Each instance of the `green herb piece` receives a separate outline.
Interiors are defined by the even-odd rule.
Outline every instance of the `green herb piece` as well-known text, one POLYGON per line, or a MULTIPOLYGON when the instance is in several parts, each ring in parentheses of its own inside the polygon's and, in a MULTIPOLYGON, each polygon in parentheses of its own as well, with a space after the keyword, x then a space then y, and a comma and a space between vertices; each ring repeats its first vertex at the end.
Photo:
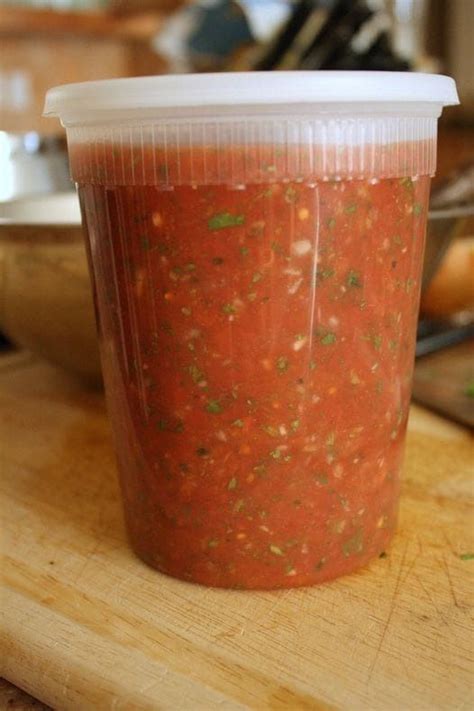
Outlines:
POLYGON ((413 207, 413 213, 415 216, 419 216, 422 214, 423 210, 423 206, 419 203, 415 203, 413 207))
POLYGON ((150 241, 148 237, 142 237, 141 240, 141 248, 145 251, 146 251, 150 250, 151 246, 151 245, 150 241))
POLYGON ((211 452, 207 449, 203 447, 200 447, 196 449, 196 454, 201 457, 205 457, 209 455, 210 453, 211 452))
POLYGON ((219 541, 216 539, 211 539, 210 541, 209 539, 208 546, 210 548, 215 548, 219 545, 219 541))
POLYGON ((249 292, 247 296, 248 300, 251 302, 255 300, 257 296, 257 293, 255 292, 249 292))
POLYGON ((261 463, 253 467, 253 471, 258 475, 260 476, 264 476, 267 472, 267 468, 265 464, 261 463))
POLYGON ((203 372, 194 364, 192 364, 188 367, 188 371, 194 383, 198 384, 204 381, 205 380, 205 376, 203 372))
POLYGON ((360 276, 356 271, 352 270, 350 270, 347 277, 346 282, 347 286, 351 288, 354 287, 359 289, 362 285, 361 281, 360 276))
POLYGON ((320 341, 322 345, 326 345, 325 346, 334 344, 336 341, 336 336, 334 333, 328 332, 322 337, 320 341))
POLYGON ((464 392, 467 397, 474 398, 474 380, 471 380, 466 387, 464 392))
POLYGON ((242 420, 241 419, 237 419, 232 422, 232 425, 239 428, 243 428, 244 424, 242 420))
POLYGON ((280 243, 276 241, 272 241, 270 245, 271 250, 277 254, 282 254, 283 250, 283 249, 280 243))
POLYGON ((335 227, 336 223, 336 219, 332 217, 328 219, 327 225, 329 229, 333 229, 335 227))
POLYGON ((289 367, 289 360, 285 356, 281 356, 276 360, 276 365, 277 369, 280 374, 286 373, 289 367))
POLYGON ((335 275, 335 270, 331 267, 327 268, 321 270, 317 270, 316 274, 316 278, 320 279, 325 280, 335 275))
POLYGON ((280 547, 273 544, 270 544, 269 546, 269 550, 275 555, 280 556, 284 556, 284 553, 280 547))
POLYGON ((159 419, 157 423, 157 428, 158 426, 159 431, 165 431, 167 428, 167 421, 164 419, 159 419))
POLYGON ((287 187, 284 194, 284 198, 286 202, 291 204, 292 203, 294 204, 298 199, 298 194, 296 190, 291 186, 287 187))
POLYGON ((190 271, 194 271, 196 269, 196 265, 193 263, 188 263, 184 265, 184 270, 190 272, 190 271))
POLYGON ((258 283, 263 277, 263 275, 259 272, 258 271, 254 273, 252 277, 252 283, 258 283))
POLYGON ((411 178, 409 177, 404 177, 399 181, 402 186, 409 190, 413 190, 413 182, 411 178))
POLYGON ((206 408, 207 412, 214 414, 219 414, 222 412, 222 408, 218 400, 211 400, 207 402, 206 408))
POLYGON ((227 212, 221 212, 223 213, 218 213, 211 217, 208 221, 208 228, 211 230, 218 230, 241 225, 245 224, 245 216, 241 214, 239 215, 233 215, 227 212))
POLYGON ((281 451, 277 448, 276 448, 269 453, 269 456, 276 460, 277 460, 281 459, 282 455, 281 451))
POLYGON ((376 350, 380 350, 382 343, 382 337, 378 334, 373 336, 372 341, 373 345, 376 350))
POLYGON ((363 544, 362 531, 359 529, 354 535, 343 543, 342 548, 343 553, 345 557, 349 557, 352 554, 357 554, 362 552, 363 548, 363 544))
POLYGON ((244 509, 245 505, 245 503, 244 499, 238 499, 233 508, 233 510, 235 513, 239 513, 240 512, 244 509))
POLYGON ((247 256, 249 252, 249 251, 248 247, 244 246, 240 246, 239 250, 241 255, 243 256, 247 256))
POLYGON ((262 427, 263 431, 267 433, 269 436, 274 437, 278 437, 279 435, 279 430, 276 428, 270 425, 265 425, 263 426, 262 427))
POLYGON ((228 315, 235 314, 236 312, 236 310, 233 304, 229 303, 227 303, 222 307, 222 311, 226 314, 228 315))
POLYGON ((187 316, 190 316, 192 313, 191 309, 187 307, 182 307, 181 310, 182 313, 187 316))
POLYGON ((348 205, 344 208, 344 212, 347 214, 352 214, 356 212, 357 207, 355 203, 351 203, 353 204, 348 205))
POLYGON ((227 487, 227 488, 229 491, 234 490, 237 488, 237 479, 236 477, 232 477, 229 481, 227 487))
POLYGON ((459 555, 459 558, 464 561, 473 560, 474 558, 474 553, 465 553, 459 555))
POLYGON ((290 424, 290 426, 293 432, 296 432, 298 429, 300 425, 300 420, 298 419, 294 419, 290 424))
POLYGON ((322 474, 316 474, 315 477, 315 481, 316 479, 317 483, 323 486, 324 486, 328 485, 329 481, 328 477, 326 475, 322 474))
POLYGON ((316 367, 316 362, 313 360, 311 360, 309 364, 309 368, 310 370, 314 370, 316 367))

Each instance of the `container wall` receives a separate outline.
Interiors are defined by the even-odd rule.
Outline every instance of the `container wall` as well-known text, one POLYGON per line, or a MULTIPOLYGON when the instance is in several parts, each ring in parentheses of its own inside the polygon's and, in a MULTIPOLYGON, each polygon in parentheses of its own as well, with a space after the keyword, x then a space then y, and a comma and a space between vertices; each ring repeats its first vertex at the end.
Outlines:
POLYGON ((274 143, 260 142, 257 134, 246 142, 230 133, 225 146, 215 143, 151 145, 109 138, 81 143, 72 136, 72 164, 88 233, 109 409, 114 429, 128 527, 134 548, 143 559, 165 573, 204 584, 240 588, 274 588, 316 583, 354 570, 385 549, 395 528, 404 440, 410 393, 429 182, 434 167, 433 136, 415 145, 400 143, 314 146, 308 138, 301 145, 298 132, 289 144, 284 133, 274 143))

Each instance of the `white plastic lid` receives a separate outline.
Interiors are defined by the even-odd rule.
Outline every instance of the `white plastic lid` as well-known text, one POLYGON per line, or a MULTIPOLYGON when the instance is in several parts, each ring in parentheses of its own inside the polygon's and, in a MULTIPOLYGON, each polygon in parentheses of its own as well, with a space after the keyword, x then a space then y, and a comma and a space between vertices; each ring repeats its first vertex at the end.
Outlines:
POLYGON ((148 116, 151 110, 179 116, 219 115, 231 109, 236 113, 239 108, 271 112, 282 106, 288 112, 294 104, 309 110, 328 105, 328 109, 347 111, 354 105, 363 106, 372 113, 376 113, 378 104, 385 113, 388 105, 403 105, 403 110, 411 112, 420 107, 432 115, 439 115, 442 107, 459 103, 454 80, 446 76, 416 73, 388 72, 326 71, 293 71, 289 72, 262 72, 174 75, 118 79, 64 85, 50 89, 46 96, 44 115, 59 116, 64 125, 89 123, 96 118, 113 120, 116 114, 138 118, 143 111, 148 116))

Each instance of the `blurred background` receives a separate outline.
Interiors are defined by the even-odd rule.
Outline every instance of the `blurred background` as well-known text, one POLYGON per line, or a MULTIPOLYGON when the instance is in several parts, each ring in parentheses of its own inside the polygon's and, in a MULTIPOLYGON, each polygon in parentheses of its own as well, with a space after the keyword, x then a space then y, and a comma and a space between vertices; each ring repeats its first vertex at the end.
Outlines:
POLYGON ((115 77, 213 71, 356 69, 445 73, 455 77, 462 105, 445 110, 440 125, 438 171, 432 195, 424 276, 414 397, 474 426, 473 402, 465 399, 470 386, 474 398, 474 381, 472 344, 474 316, 474 65, 474 0, 187 0, 0 0, 0 330, 6 343, 24 345, 92 381, 100 374, 78 210, 68 172, 64 134, 58 122, 41 117, 45 91, 54 85, 115 77), (454 379, 442 396, 440 383, 446 384, 454 371, 454 379), (38 294, 43 298, 43 311, 39 307, 38 294))

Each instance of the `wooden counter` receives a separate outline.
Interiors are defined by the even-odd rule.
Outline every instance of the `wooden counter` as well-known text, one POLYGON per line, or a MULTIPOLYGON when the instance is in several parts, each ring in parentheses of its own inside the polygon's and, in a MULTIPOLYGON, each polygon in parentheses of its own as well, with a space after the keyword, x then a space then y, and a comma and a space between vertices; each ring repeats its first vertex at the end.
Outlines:
POLYGON ((46 364, 22 354, 0 360, 1 477, 5 559, 3 580, 2 675, 57 710, 130 711, 239 711, 244 709, 304 711, 330 709, 397 711, 467 710, 473 703, 473 633, 471 620, 474 562, 465 555, 474 551, 472 516, 473 443, 466 431, 414 407, 410 422, 399 532, 387 556, 361 572, 320 587, 270 593, 229 592, 190 585, 159 575, 137 560, 129 550, 124 533, 108 425, 101 394, 89 392, 46 364))

